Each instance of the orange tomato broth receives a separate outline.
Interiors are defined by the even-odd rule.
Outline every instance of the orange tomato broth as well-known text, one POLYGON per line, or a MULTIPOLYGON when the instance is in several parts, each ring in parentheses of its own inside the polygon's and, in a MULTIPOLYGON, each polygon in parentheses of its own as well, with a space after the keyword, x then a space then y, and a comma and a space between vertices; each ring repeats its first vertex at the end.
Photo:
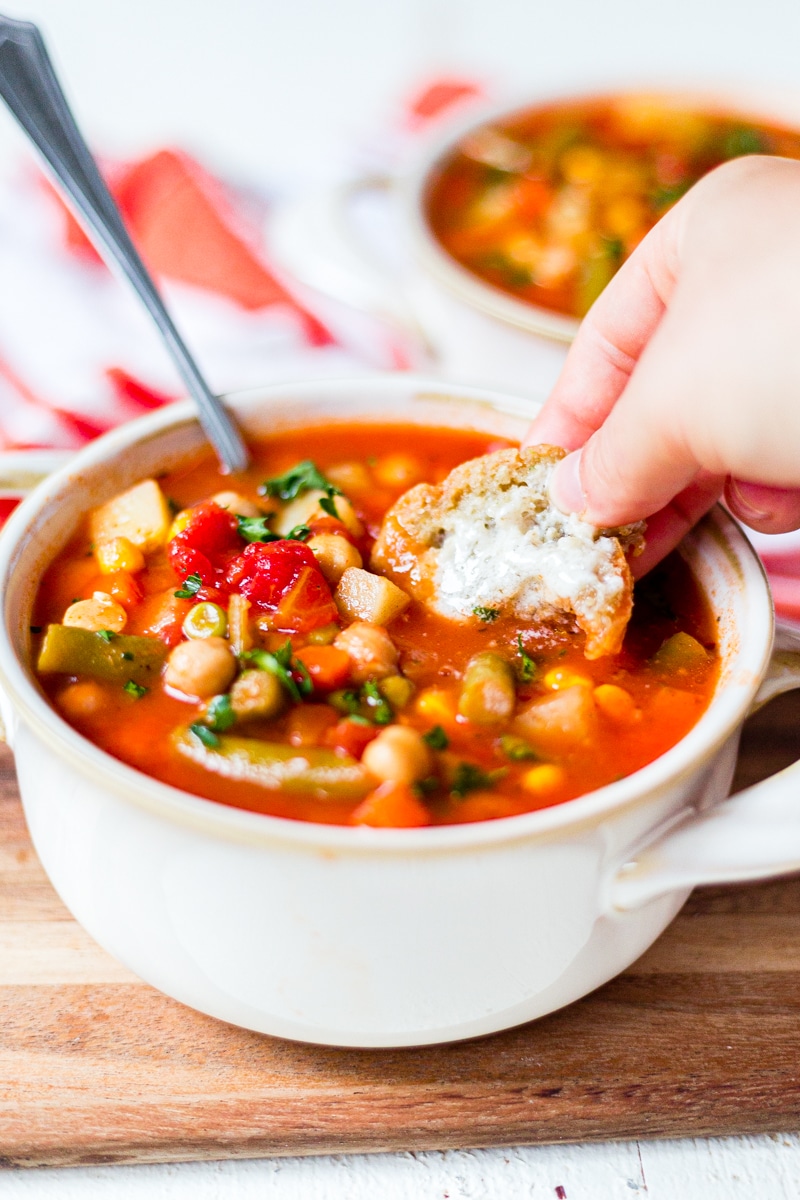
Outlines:
POLYGON ((744 154, 761 153, 800 159, 800 131, 720 112, 701 111, 647 96, 618 96, 532 108, 471 132, 435 167, 426 198, 427 218, 438 241, 460 264, 495 287, 519 299, 570 316, 581 317, 646 233, 691 185, 718 164, 744 154))
MULTIPOLYGON (((451 743, 446 754, 492 771, 503 768, 508 772, 490 789, 484 787, 460 798, 446 792, 422 798, 430 824, 448 824, 513 815, 567 801, 639 769, 675 744, 695 723, 708 704, 717 675, 714 619, 686 564, 675 554, 637 586, 633 616, 620 654, 589 662, 583 657, 583 634, 522 625, 504 616, 486 625, 477 618, 458 624, 427 611, 415 600, 388 628, 400 652, 400 670, 415 684, 415 695, 399 715, 402 722, 423 731, 442 724, 451 743), (629 691, 638 710, 635 719, 621 723, 599 714, 597 739, 543 758, 560 766, 558 786, 530 792, 519 781, 538 762, 510 762, 499 748, 498 733, 470 725, 461 718, 419 713, 415 701, 427 689, 435 688, 454 714, 463 669, 473 653, 497 649, 519 666, 518 635, 536 664, 536 677, 517 691, 520 701, 545 693, 543 678, 551 668, 590 677, 594 684, 616 683, 629 691), (667 637, 682 629, 698 639, 709 652, 706 664, 668 678, 648 661, 667 637)), ((181 509, 224 488, 255 495, 258 484, 309 457, 323 470, 341 462, 381 463, 388 450, 419 462, 418 481, 439 482, 457 463, 512 443, 482 433, 399 425, 355 426, 335 424, 279 434, 252 445, 252 465, 242 476, 222 477, 209 453, 159 478, 164 493, 181 509)), ((168 784, 227 805, 301 820, 338 824, 349 824, 355 804, 286 794, 250 783, 226 781, 179 756, 169 741, 174 728, 196 721, 204 709, 202 703, 181 701, 157 686, 137 700, 116 684, 102 684, 106 697, 100 713, 64 716, 80 733, 116 758, 168 784)), ((87 531, 83 529, 54 561, 43 578, 34 606, 34 632, 61 619, 70 602, 109 588, 109 576, 98 573, 87 531)), ((246 735, 286 741, 302 706, 306 737, 329 727, 323 696, 312 697, 312 704, 292 707, 277 720, 248 722, 246 735)), ((384 512, 410 484, 374 485, 366 494, 347 493, 365 524, 367 547, 376 535, 384 512)), ((151 556, 137 581, 144 599, 129 601, 129 632, 139 632, 136 616, 149 594, 180 585, 162 550, 151 556)), ((45 675, 39 682, 55 707, 72 677, 45 675)), ((273 648, 289 635, 271 635, 273 648)), ((293 635, 295 650, 307 640, 293 635)))

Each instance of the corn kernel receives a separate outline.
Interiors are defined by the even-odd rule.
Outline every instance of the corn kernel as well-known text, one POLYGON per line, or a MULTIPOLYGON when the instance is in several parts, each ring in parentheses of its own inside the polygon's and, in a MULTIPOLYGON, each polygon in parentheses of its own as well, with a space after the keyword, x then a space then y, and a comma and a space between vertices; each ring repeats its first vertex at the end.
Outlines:
POLYGON ((554 792, 566 782, 566 773, 563 768, 555 764, 539 764, 526 771, 521 778, 523 788, 538 795, 545 795, 554 792))
POLYGON ((443 689, 437 688, 428 688, 421 692, 416 701, 415 706, 416 712, 435 723, 452 725, 456 723, 457 707, 457 701, 455 697, 443 689))
POLYGON ((374 476, 380 485, 393 488, 400 487, 408 487, 420 481, 424 475, 424 467, 422 463, 416 456, 401 452, 385 455, 378 460, 373 469, 374 476))
POLYGON ((143 569, 145 560, 141 550, 137 547, 126 537, 122 536, 97 543, 94 550, 95 556, 100 572, 104 574, 111 574, 120 571, 135 573, 143 569))
POLYGON ((543 678, 543 685, 550 690, 562 690, 574 686, 591 686, 591 680, 587 677, 579 674, 567 668, 551 668, 543 678))
POLYGON ((602 684, 594 689, 594 698, 597 705, 604 716, 617 723, 624 724, 632 723, 640 714, 630 693, 624 688, 611 684, 602 684))

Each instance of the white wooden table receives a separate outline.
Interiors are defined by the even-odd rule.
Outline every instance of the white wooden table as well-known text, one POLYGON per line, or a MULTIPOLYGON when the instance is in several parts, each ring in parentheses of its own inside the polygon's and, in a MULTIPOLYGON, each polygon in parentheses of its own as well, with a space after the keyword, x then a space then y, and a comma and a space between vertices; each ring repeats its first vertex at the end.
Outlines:
MULTIPOLYGON (((124 5, 95 0, 18 0, 11 14, 41 23, 80 119, 97 148, 121 157, 168 144, 183 146, 227 174, 260 187, 286 191, 342 173, 354 159, 354 146, 367 141, 414 87, 443 72, 487 80, 496 97, 605 83, 678 81, 799 87, 800 5, 794 0, 673 0, 666 6, 624 0, 568 0, 547 4, 521 0, 317 0, 149 0, 124 5)), ((264 1200, 485 1200, 527 1197, 606 1200, 645 1196, 653 1200, 792 1200, 800 1194, 800 1137, 790 1132, 776 1136, 423 1153, 129 1167, 10 1171, 0 1174, 2 1200, 191 1200, 264 1200)), ((8 120, 0 120, 0 163, 23 152, 23 140, 8 120)))

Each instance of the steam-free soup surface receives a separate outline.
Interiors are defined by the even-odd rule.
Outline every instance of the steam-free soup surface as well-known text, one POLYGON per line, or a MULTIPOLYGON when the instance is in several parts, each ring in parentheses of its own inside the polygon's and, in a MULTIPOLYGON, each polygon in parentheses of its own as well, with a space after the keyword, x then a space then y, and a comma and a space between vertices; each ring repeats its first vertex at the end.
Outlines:
POLYGON ((47 571, 37 597, 33 632, 41 683, 56 709, 80 732, 111 755, 166 783, 225 804, 301 820, 393 826, 453 823, 501 817, 562 803, 637 770, 674 745, 695 723, 708 703, 717 673, 716 628, 687 565, 676 554, 637 587, 632 618, 621 653, 589 662, 583 655, 583 635, 571 629, 521 624, 501 613, 481 609, 460 623, 436 615, 368 571, 370 549, 386 511, 413 483, 440 482, 456 464, 504 444, 485 434, 447 429, 333 424, 280 435, 253 445, 253 464, 243 476, 221 478, 210 456, 198 459, 154 481, 171 507, 166 525, 141 549, 120 533, 118 510, 93 515, 47 571), (172 665, 202 642, 216 654, 220 685, 197 696, 180 689, 186 680, 172 665), (512 706, 500 721, 485 709, 485 678, 475 661, 498 673, 512 706), (357 587, 347 594, 347 570, 352 584, 376 583, 365 614, 357 587))

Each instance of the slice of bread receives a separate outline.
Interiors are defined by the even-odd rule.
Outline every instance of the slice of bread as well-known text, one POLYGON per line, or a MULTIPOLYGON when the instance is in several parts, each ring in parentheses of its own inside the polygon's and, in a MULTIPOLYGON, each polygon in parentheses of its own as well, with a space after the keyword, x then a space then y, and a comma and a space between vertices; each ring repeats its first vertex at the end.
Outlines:
POLYGON ((632 608, 632 579, 625 551, 641 551, 643 523, 612 530, 599 530, 574 515, 564 515, 551 505, 547 486, 554 466, 567 453, 556 446, 501 450, 459 465, 439 486, 421 484, 406 492, 387 513, 372 553, 371 566, 446 617, 465 621, 478 609, 495 609, 533 623, 580 628, 586 634, 585 655, 591 659, 619 651, 632 608))

